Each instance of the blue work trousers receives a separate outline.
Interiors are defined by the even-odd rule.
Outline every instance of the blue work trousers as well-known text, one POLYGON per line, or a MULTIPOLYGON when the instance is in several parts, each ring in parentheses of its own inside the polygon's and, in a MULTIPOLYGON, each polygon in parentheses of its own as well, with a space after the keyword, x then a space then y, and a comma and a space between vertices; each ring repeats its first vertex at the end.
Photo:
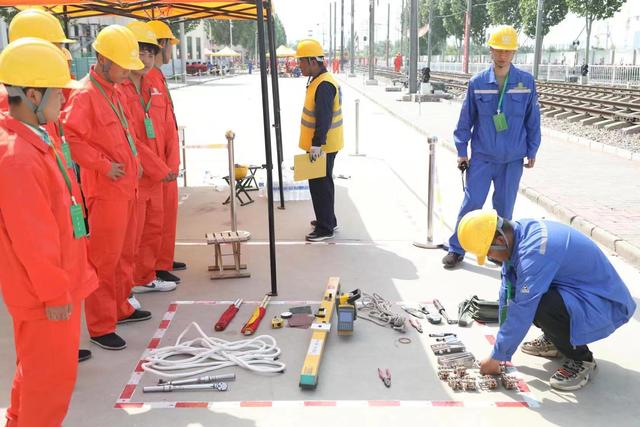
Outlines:
POLYGON ((457 236, 457 228, 462 217, 468 212, 483 208, 492 182, 494 186, 494 191, 492 199, 493 208, 497 211, 498 215, 506 219, 511 219, 523 169, 523 159, 507 163, 496 163, 474 159, 471 159, 466 174, 467 179, 464 199, 456 223, 454 232, 449 240, 449 251, 464 255, 464 251, 461 246, 457 236))

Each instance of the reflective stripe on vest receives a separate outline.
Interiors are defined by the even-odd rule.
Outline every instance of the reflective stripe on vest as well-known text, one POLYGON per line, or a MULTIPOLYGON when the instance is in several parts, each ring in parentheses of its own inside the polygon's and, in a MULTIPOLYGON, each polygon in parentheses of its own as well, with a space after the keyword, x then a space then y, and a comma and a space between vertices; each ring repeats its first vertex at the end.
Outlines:
POLYGON ((340 150, 344 146, 341 90, 337 82, 331 73, 325 72, 314 79, 307 88, 305 103, 302 111, 299 147, 306 151, 310 150, 316 126, 315 107, 315 97, 318 86, 323 82, 331 83, 336 89, 336 93, 333 104, 332 123, 328 132, 326 143, 323 147, 323 151, 330 153, 340 150))

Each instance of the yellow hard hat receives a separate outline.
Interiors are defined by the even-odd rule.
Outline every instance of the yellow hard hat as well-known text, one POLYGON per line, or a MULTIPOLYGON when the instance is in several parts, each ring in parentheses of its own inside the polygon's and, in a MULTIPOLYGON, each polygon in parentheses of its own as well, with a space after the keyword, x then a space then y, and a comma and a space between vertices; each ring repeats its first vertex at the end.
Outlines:
POLYGON ((62 47, 61 49, 67 61, 72 61, 73 59, 71 52, 66 48, 62 47))
POLYGON ((311 39, 307 39, 299 42, 297 46, 295 58, 317 57, 324 57, 324 51, 321 45, 317 40, 311 39))
POLYGON ((139 58, 139 52, 138 41, 132 31, 125 27, 120 25, 109 25, 99 32, 92 46, 99 54, 114 62, 121 67, 128 70, 141 70, 145 66, 139 58))
POLYGON ((51 14, 39 9, 26 9, 16 14, 9 24, 9 41, 11 42, 24 37, 35 37, 43 39, 53 43, 75 43, 75 41, 67 38, 59 21, 51 14))
POLYGON ((240 165, 236 164, 234 170, 235 179, 238 180, 246 178, 246 177, 248 173, 248 166, 244 165, 240 165))
POLYGON ((66 59, 62 51, 50 42, 39 38, 25 37, 9 43, 0 54, 0 83, 22 88, 28 87, 47 88, 80 88, 80 83, 72 79, 66 59))
POLYGON ((483 265, 492 242, 494 238, 498 221, 497 211, 492 210, 475 210, 468 213, 460 220, 457 231, 458 238, 463 249, 468 252, 473 253, 477 258, 478 265, 483 265))
POLYGON ((134 34, 138 42, 141 43, 151 44, 160 47, 157 40, 156 34, 153 30, 149 24, 141 21, 133 21, 127 24, 127 26, 134 34))
POLYGON ((497 28, 490 36, 488 43, 489 46, 495 49, 504 50, 509 50, 514 51, 518 49, 518 36, 516 30, 511 26, 504 25, 497 28))
POLYGON ((168 25, 161 21, 156 20, 152 21, 149 21, 148 24, 152 29, 155 33, 157 39, 169 39, 171 44, 175 45, 179 43, 179 40, 176 38, 168 25))

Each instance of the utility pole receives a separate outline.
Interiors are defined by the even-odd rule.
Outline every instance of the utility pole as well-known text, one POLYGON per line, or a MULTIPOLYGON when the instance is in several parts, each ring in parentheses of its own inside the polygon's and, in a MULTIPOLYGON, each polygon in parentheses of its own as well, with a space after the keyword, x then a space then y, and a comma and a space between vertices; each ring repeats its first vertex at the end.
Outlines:
POLYGON ((375 71, 374 73, 375 60, 375 0, 369 0, 369 10, 370 14, 369 21, 369 67, 368 65, 369 73, 369 78, 366 85, 377 85, 377 80, 375 80, 375 71))
POLYGON ((333 6, 330 2, 329 7, 330 5, 329 25, 329 62, 331 63, 333 55, 332 49, 333 47, 332 34, 333 34, 332 29, 332 24, 333 6))
POLYGON ((335 0, 333 4, 334 5, 334 9, 333 20, 334 18, 333 28, 334 32, 333 37, 333 41, 334 45, 333 50, 334 54, 334 58, 337 58, 337 4, 335 0))
POLYGON ((417 91, 417 74, 418 52, 418 0, 411 0, 410 9, 410 51, 409 74, 409 93, 414 95, 417 91))
POLYGON ((351 0, 351 35, 350 58, 350 76, 355 76, 355 38, 354 21, 354 17, 355 5, 354 7, 355 0, 351 0))
POLYGON ((470 38, 471 15, 472 5, 472 0, 467 0, 467 10, 465 16, 464 44, 464 49, 463 72, 468 74, 469 70, 470 38))
POLYGON ((344 0, 341 0, 341 43, 340 48, 341 46, 340 55, 340 72, 344 72, 344 0))
POLYGON ((388 2, 387 24, 387 28, 386 49, 386 66, 388 69, 389 65, 390 47, 390 2, 388 2))
POLYGON ((535 79, 538 79, 539 71, 539 66, 541 61, 542 53, 542 48, 543 36, 542 32, 543 18, 544 0, 538 0, 537 5, 536 33, 536 37, 534 59, 533 75, 535 79))
POLYGON ((429 7, 428 30, 428 38, 427 42, 428 42, 427 52, 428 56, 427 67, 431 68, 432 45, 432 25, 433 5, 433 1, 435 0, 429 0, 429 7))
POLYGON ((179 23, 180 39, 180 43, 178 47, 179 49, 181 64, 181 80, 184 84, 186 81, 186 74, 187 76, 186 69, 187 50, 186 41, 186 34, 184 21, 179 23))
POLYGON ((231 20, 229 20, 229 25, 230 43, 230 47, 233 47, 233 21, 231 20))
POLYGON ((405 5, 405 0, 402 0, 401 17, 401 24, 400 45, 400 52, 401 56, 404 56, 404 43, 405 23, 404 15, 405 5))

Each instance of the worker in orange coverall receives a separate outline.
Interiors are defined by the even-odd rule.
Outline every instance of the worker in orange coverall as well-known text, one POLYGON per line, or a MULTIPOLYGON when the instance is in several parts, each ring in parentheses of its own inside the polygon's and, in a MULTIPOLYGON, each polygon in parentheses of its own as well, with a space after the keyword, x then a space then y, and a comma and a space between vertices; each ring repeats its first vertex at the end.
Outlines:
POLYGON ((123 83, 121 87, 131 113, 131 124, 139 139, 140 157, 144 172, 139 184, 136 256, 133 293, 137 293, 173 291, 176 287, 176 283, 162 280, 156 277, 156 265, 162 244, 163 230, 163 182, 174 181, 178 176, 164 163, 164 154, 167 141, 172 142, 177 138, 177 134, 170 105, 156 80, 148 78, 146 74, 155 66, 155 58, 160 48, 155 33, 148 24, 140 21, 134 21, 126 25, 137 38, 140 52, 139 56, 145 67, 141 70, 132 71, 128 80, 123 83))
POLYGON ((7 45, 0 55, 0 79, 8 93, 9 113, 0 115, 0 252, 0 283, 3 299, 13 320, 17 364, 11 392, 11 401, 7 414, 7 427, 60 427, 68 408, 77 374, 81 311, 81 303, 98 285, 96 273, 87 256, 87 242, 81 203, 74 195, 75 177, 70 171, 71 157, 54 145, 43 125, 57 120, 64 100, 61 90, 78 84, 71 79, 64 54, 50 42, 36 38, 21 38, 7 45))
MULTIPOLYGON (((157 277, 163 280, 180 283, 181 279, 170 271, 184 270, 188 267, 185 263, 174 260, 178 206, 178 189, 176 181, 170 181, 163 184, 164 195, 163 204, 164 215, 163 224, 163 239, 160 254, 156 265, 157 277)), ((161 21, 150 21, 149 23, 156 34, 157 39, 161 49, 156 56, 156 66, 149 71, 147 77, 156 81, 162 89, 171 108, 174 127, 177 129, 177 123, 175 117, 174 107, 166 80, 160 68, 163 64, 167 64, 171 60, 172 46, 178 43, 169 26, 161 21)), ((165 146, 165 155, 164 160, 174 174, 178 175, 180 164, 179 141, 176 133, 172 141, 168 140, 165 146)))
POLYGON ((117 323, 135 322, 150 319, 151 312, 134 309, 127 300, 133 284, 133 273, 135 257, 136 211, 138 180, 142 172, 133 132, 129 125, 129 113, 119 85, 128 78, 130 70, 144 67, 139 58, 138 43, 134 35, 128 28, 118 25, 111 25, 101 30, 93 44, 96 53, 97 61, 83 81, 83 88, 74 92, 68 105, 63 114, 63 122, 69 143, 75 158, 81 168, 82 187, 87 204, 90 233, 89 255, 98 272, 99 287, 85 302, 85 313, 87 325, 92 343, 109 350, 120 350, 126 348, 126 342, 116 332, 117 323))

